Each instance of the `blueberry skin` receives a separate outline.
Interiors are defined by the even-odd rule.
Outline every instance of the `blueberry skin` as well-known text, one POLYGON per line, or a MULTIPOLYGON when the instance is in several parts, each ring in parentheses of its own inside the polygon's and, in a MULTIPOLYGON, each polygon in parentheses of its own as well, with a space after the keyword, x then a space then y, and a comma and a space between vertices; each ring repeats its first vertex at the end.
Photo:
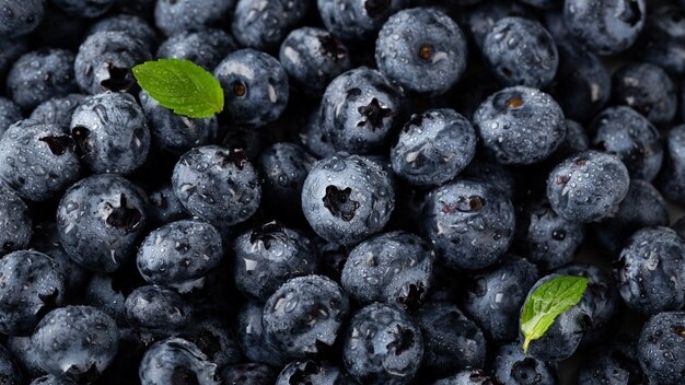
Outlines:
POLYGON ((220 82, 224 90, 226 103, 225 108, 229 121, 233 123, 250 127, 261 127, 278 119, 284 111, 289 99, 289 87, 287 75, 280 63, 273 57, 265 53, 248 48, 232 52, 221 61, 214 71, 214 75, 220 82))
POLYGON ((102 31, 90 35, 80 46, 74 64, 75 77, 79 86, 85 93, 96 94, 107 91, 130 91, 137 87, 136 82, 130 70, 135 65, 151 59, 149 48, 145 42, 126 32, 116 31, 102 31))
POLYGON ((32 51, 21 56, 13 65, 7 77, 7 95, 24 110, 29 111, 41 103, 53 97, 65 96, 77 90, 74 72, 74 54, 68 50, 58 49, 41 49, 36 51, 32 51))
POLYGON ((401 91, 391 83, 389 79, 380 72, 366 67, 360 67, 355 69, 345 72, 334 79, 328 86, 321 101, 321 121, 323 133, 336 150, 364 154, 376 152, 386 143, 390 133, 400 121, 403 95, 401 91))
POLYGON ((565 138, 567 129, 562 110, 552 97, 545 93, 535 89, 521 86, 504 89, 493 94, 483 102, 474 114, 473 121, 485 148, 499 163, 523 165, 535 163, 545 159, 555 151, 565 138))
POLYGON ((209 361, 215 363, 218 368, 223 368, 229 365, 234 365, 241 362, 242 356, 238 343, 234 340, 230 326, 225 320, 217 318, 202 319, 184 331, 180 334, 181 338, 193 343, 208 357, 209 361))
POLYGON ((309 360, 307 361, 298 361, 292 362, 283 368, 274 384, 277 385, 305 385, 312 384, 321 385, 357 385, 357 382, 339 368, 330 363, 309 360))
POLYGON ((486 36, 493 28, 496 22, 505 17, 518 16, 523 17, 528 15, 528 9, 518 2, 500 1, 481 1, 476 6, 466 9, 461 16, 460 22, 464 27, 471 40, 479 50, 482 50, 486 36))
POLYGON ((382 304, 373 304, 363 308, 356 313, 350 322, 343 346, 343 360, 347 371, 361 383, 365 385, 405 385, 410 383, 418 370, 424 354, 424 343, 421 331, 416 323, 402 310, 394 306, 382 304))
POLYGON ((104 14, 115 4, 116 0, 52 0, 53 4, 69 15, 81 18, 96 18, 104 14))
POLYGON ((276 380, 276 374, 272 368, 266 365, 251 363, 243 364, 225 367, 221 372, 222 385, 273 385, 276 380))
MULTIPOLYGON (((113 32, 125 32, 145 43, 150 52, 157 45, 157 34, 147 21, 138 16, 122 14, 119 14, 102 19, 96 23, 92 25, 88 32, 88 36, 98 32, 104 32, 108 31, 113 32)), ((110 0, 102 0, 106 1, 110 0)))
POLYGON ((402 231, 395 231, 373 237, 364 241, 352 249, 342 271, 340 282, 342 286, 358 303, 365 304, 376 302, 382 302, 395 305, 412 310, 419 308, 426 298, 431 285, 433 259, 434 255, 424 240, 413 234, 402 231))
POLYGON ((373 234, 382 230, 393 212, 395 200, 393 185, 389 175, 382 167, 365 157, 340 153, 315 163, 304 183, 302 195, 302 206, 305 217, 315 232, 321 237, 331 242, 344 245, 352 245, 373 234))
POLYGON ((516 342, 500 347, 493 364, 493 370, 495 379, 503 385, 555 385, 558 383, 556 366, 552 363, 546 362, 538 359, 533 356, 524 354, 521 347, 520 343, 516 342))
POLYGON ((334 281, 326 277, 318 275, 310 275, 291 279, 281 286, 265 303, 262 318, 263 325, 267 340, 276 346, 287 356, 293 358, 302 358, 320 353, 321 349, 325 347, 331 347, 336 342, 340 329, 348 314, 350 305, 347 295, 334 281))
POLYGON ((464 178, 478 180, 482 182, 487 183, 498 189, 505 195, 510 196, 514 190, 515 185, 514 176, 511 170, 500 164, 488 159, 473 159, 464 169, 460 175, 464 178))
POLYGON ((468 317, 478 324, 488 338, 497 342, 510 341, 516 338, 518 334, 518 318, 521 307, 529 290, 539 278, 538 268, 530 262, 522 258, 512 255, 506 255, 499 264, 477 272, 469 278, 465 298, 461 306, 468 317))
POLYGON ((48 124, 57 124, 66 133, 68 133, 73 113, 80 105, 83 101, 86 95, 73 93, 65 96, 52 98, 45 101, 36 107, 30 115, 30 119, 36 121, 48 124))
POLYGON ((496 381, 479 369, 474 370, 468 370, 460 372, 452 376, 441 379, 433 383, 433 385, 496 385, 496 381))
POLYGON ((586 46, 601 55, 609 55, 621 52, 633 45, 644 26, 646 11, 646 2, 642 0, 632 0, 628 1, 618 0, 602 0, 598 1, 578 0, 565 0, 563 13, 565 24, 571 34, 586 46))
POLYGON ((306 14, 310 4, 310 0, 296 0, 284 2, 274 1, 256 2, 252 0, 238 0, 232 17, 231 30, 233 35, 238 41, 243 46, 265 51, 277 47, 289 32, 306 14))
POLYGON ((306 93, 313 96, 321 95, 330 81, 338 75, 350 69, 352 65, 349 51, 347 47, 341 40, 331 33, 323 29, 308 27, 302 27, 291 31, 283 41, 279 51, 279 59, 285 71, 295 85, 306 93))
MULTIPOLYGON (((36 378, 46 374, 40 367, 37 355, 34 347, 31 342, 31 336, 15 336, 13 337, 8 337, 6 344, 7 349, 23 372, 28 378, 36 378)), ((67 383, 67 385, 72 385, 74 384, 67 383)), ((54 378, 54 376, 50 375, 49 376, 54 378)))
POLYGON ((656 186, 666 199, 682 204, 685 200, 685 125, 678 125, 670 130, 666 139, 666 144, 663 165, 659 175, 655 182, 656 186))
POLYGON ((44 16, 45 12, 45 0, 0 0, 0 8, 4 10, 0 16, 0 34, 1 40, 12 40, 18 37, 28 34, 37 28, 44 16))
POLYGON ((0 182, 0 257, 15 250, 20 250, 26 248, 30 241, 33 233, 32 226, 32 219, 27 206, 17 194, 3 182, 0 182))
POLYGON ((254 214, 258 207, 261 199, 261 188, 254 167, 247 159, 243 150, 239 149, 230 150, 216 145, 197 147, 182 155, 174 169, 172 177, 172 184, 175 194, 183 206, 192 214, 212 224, 220 229, 245 221, 254 214))
POLYGON ((297 231, 285 227, 278 222, 273 221, 256 227, 242 234, 235 239, 233 249, 235 255, 233 267, 236 285, 239 290, 264 302, 283 284, 290 279, 299 276, 314 274, 318 269, 317 254, 311 241, 305 236, 297 231))
POLYGON ((157 51, 157 57, 184 59, 189 60, 211 72, 220 62, 223 58, 231 52, 237 49, 237 44, 230 35, 223 31, 218 29, 207 29, 195 32, 183 32, 173 35, 161 44, 157 51))
MULTIPOLYGON (((593 320, 592 316, 593 314, 592 309, 579 303, 557 317, 545 334, 541 338, 531 341, 529 346, 528 355, 540 360, 556 362, 564 360, 568 358, 577 350, 585 333, 592 324, 593 320)), ((538 287, 546 282, 562 275, 558 273, 554 273, 545 276, 538 280, 528 292, 527 300, 538 287)), ((519 341, 523 341, 522 336, 519 341)))
POLYGON ((468 52, 465 37, 458 25, 445 13, 437 9, 420 7, 400 11, 390 17, 380 30, 376 43, 375 58, 379 69, 390 79, 409 91, 424 94, 437 95, 446 93, 461 77, 466 67, 468 52))
POLYGON ((464 169, 471 161, 475 155, 477 138, 474 128, 466 118, 452 109, 433 109, 420 114, 414 114, 404 127, 390 153, 392 168, 395 173, 412 184, 418 186, 438 186, 452 179, 464 169))
POLYGON ((369 0, 317 0, 317 4, 320 16, 327 30, 344 40, 353 40, 362 41, 372 37, 374 33, 380 29, 383 24, 391 15, 410 4, 408 0, 391 0, 387 1, 369 0))
POLYGON ((633 233, 645 227, 660 226, 667 226, 670 222, 668 208, 665 201, 659 192, 651 183, 641 180, 632 180, 626 198, 621 202, 618 212, 612 217, 593 226, 593 231, 595 238, 602 247, 615 255, 622 249, 626 242, 633 233))
POLYGON ((274 367, 281 367, 288 362, 283 352, 271 344, 266 338, 266 334, 262 323, 263 315, 263 305, 255 301, 248 301, 239 312, 237 325, 238 333, 238 337, 244 354, 250 361, 254 362, 267 364, 274 367))
POLYGON ((685 266, 682 261, 685 250, 685 241, 673 230, 666 227, 653 227, 640 230, 633 234, 621 252, 616 265, 615 274, 621 296, 628 306, 638 312, 651 315, 664 311, 681 309, 685 304, 685 266))
POLYGON ((26 52, 28 51, 28 43, 23 39, 18 38, 14 39, 4 39, 0 38, 0 84, 6 78, 6 74, 17 59, 26 52))
POLYGON ((72 135, 81 153, 83 162, 95 173, 112 173, 127 174, 133 172, 145 162, 150 148, 150 133, 144 112, 132 95, 124 93, 116 93, 108 92, 87 97, 74 112, 70 126, 72 135))
POLYGON ((314 155, 317 159, 321 159, 329 157, 335 154, 336 150, 332 143, 329 140, 324 130, 323 123, 322 109, 320 105, 310 113, 306 123, 302 131, 299 135, 302 143, 310 153, 314 155))
POLYGON ((98 308, 112 317, 121 326, 128 326, 125 303, 126 297, 134 288, 129 285, 122 285, 122 278, 118 275, 111 275, 99 273, 93 275, 84 290, 83 297, 84 304, 98 308))
POLYGON ((685 369, 685 363, 679 359, 685 352, 683 341, 685 337, 685 312, 681 311, 662 312, 651 317, 643 327, 640 336, 638 347, 639 363, 652 384, 676 384, 682 381, 682 374, 685 369))
POLYGON ((562 161, 570 156, 590 149, 590 140, 587 133, 582 125, 570 119, 566 119, 567 133, 565 139, 559 146, 553 155, 549 159, 550 162, 557 163, 562 161))
POLYGON ((6 130, 14 123, 22 119, 23 116, 19 106, 9 99, 0 96, 0 139, 6 130))
POLYGON ((148 95, 146 91, 141 91, 139 95, 140 102, 149 126, 152 145, 160 149, 175 154, 182 154, 195 147, 211 144, 219 137, 219 130, 217 118, 215 117, 201 119, 191 118, 175 114, 172 110, 163 107, 156 101, 148 95))
POLYGON ((672 80, 663 69, 653 64, 647 63, 634 63, 625 65, 613 75, 613 99, 617 104, 629 106, 643 115, 654 124, 667 124, 674 118, 677 108, 677 98, 672 80))
POLYGON ((68 378, 77 381, 91 382, 98 378, 112 361, 118 350, 119 331, 113 319, 98 309, 88 306, 68 306, 53 310, 46 315, 36 327, 31 339, 39 358, 42 369, 51 374, 68 378))
POLYGON ((587 264, 573 264, 554 271, 559 274, 585 277, 589 280, 587 290, 578 305, 591 317, 592 323, 587 329, 580 346, 583 347, 606 340, 613 330, 612 322, 617 314, 621 305, 620 298, 614 279, 606 272, 595 266, 587 264))
POLYGON ((541 88, 547 85, 553 80, 557 70, 559 61, 558 52, 554 40, 547 30, 538 22, 518 17, 506 17, 497 21, 490 32, 486 35, 483 45, 482 52, 490 67, 501 83, 507 86, 520 85, 537 88, 541 88))
POLYGON ((137 257, 137 268, 145 280, 153 284, 179 284, 201 278, 220 263, 223 257, 222 239, 220 233, 210 224, 195 220, 183 220, 169 223, 151 232, 144 240, 139 247, 137 257))
POLYGON ((24 335, 31 332, 43 315, 52 309, 63 304, 65 300, 65 277, 56 262, 41 252, 22 250, 13 252, 0 259, 0 276, 5 284, 0 288, 0 332, 7 335, 24 335))
POLYGON ((144 198, 140 190, 130 182, 119 176, 111 174, 103 174, 89 177, 81 180, 68 189, 62 198, 57 209, 57 225, 63 248, 76 263, 90 270, 107 273, 113 272, 123 265, 132 255, 137 245, 137 241, 147 221, 144 198))
POLYGON ((417 317, 417 322, 422 332, 425 350, 422 365, 426 369, 433 373, 445 375, 467 369, 481 368, 485 365, 486 352, 486 339, 480 328, 463 314, 456 306, 448 303, 431 303, 420 308, 417 317))
POLYGON ((678 6, 674 4, 664 4, 654 9, 650 9, 637 53, 641 59, 659 66, 671 74, 676 76, 685 74, 685 53, 683 50, 685 47, 685 10, 682 6, 678 6))
POLYGON ((591 150, 577 154, 561 162, 550 174, 547 180, 547 197, 553 210, 562 217, 570 221, 583 223, 600 221, 614 215, 628 192, 630 179, 627 168, 616 156, 591 150))
POLYGON ((34 378, 29 385, 76 385, 76 383, 64 378, 59 377, 52 375, 47 375, 35 378, 34 378))
POLYGON ((165 35, 170 36, 180 32, 201 30, 219 24, 225 20, 229 11, 233 8, 234 0, 158 0, 155 8, 154 17, 156 25, 165 35))
POLYGON ((181 330, 187 327, 191 321, 193 316, 193 310, 189 303, 183 300, 179 294, 172 290, 164 287, 152 285, 137 287, 126 299, 125 306, 127 319, 130 325, 138 328, 168 335, 173 333, 174 331, 181 330))
POLYGON ((301 201, 301 195, 304 182, 316 159, 308 154, 304 148, 298 144, 286 142, 279 142, 262 151, 258 162, 261 176, 263 177, 264 201, 267 205, 270 205, 273 212, 279 214, 283 213, 283 217, 290 217, 290 215, 302 216, 301 201))
POLYGON ((149 206, 148 207, 148 213, 151 224, 159 226, 188 217, 188 213, 176 196, 171 185, 168 184, 150 192, 148 195, 149 206))
POLYGON ((608 348, 601 348, 596 351, 591 352, 581 366, 578 373, 578 385, 614 385, 645 384, 646 380, 637 362, 634 362, 612 346, 608 348))
POLYGON ((81 168, 74 141, 59 125, 37 123, 30 120, 25 120, 18 122, 10 127, 0 139, 0 177, 24 199, 35 201, 45 201, 58 195, 79 178, 81 168), (28 159, 30 166, 25 163, 28 159))
POLYGON ((655 178, 661 167, 663 159, 663 148, 658 130, 642 115, 631 108, 623 106, 607 108, 594 119, 590 128, 597 133, 593 139, 593 145, 597 148, 606 152, 617 155, 627 167, 631 177, 650 181, 655 178))
POLYGON ((514 209, 509 198, 490 184, 475 180, 459 179, 429 192, 426 200, 422 219, 422 229, 430 240, 439 260, 449 267, 470 270, 482 268, 491 265, 498 260, 509 247, 514 234, 514 209))
POLYGON ((220 385, 219 380, 216 375, 217 365, 210 362, 205 354, 200 351, 196 345, 181 338, 170 338, 158 342, 151 346, 144 355, 139 368, 140 385, 164 385, 173 384, 179 381, 193 383, 200 385, 220 385))

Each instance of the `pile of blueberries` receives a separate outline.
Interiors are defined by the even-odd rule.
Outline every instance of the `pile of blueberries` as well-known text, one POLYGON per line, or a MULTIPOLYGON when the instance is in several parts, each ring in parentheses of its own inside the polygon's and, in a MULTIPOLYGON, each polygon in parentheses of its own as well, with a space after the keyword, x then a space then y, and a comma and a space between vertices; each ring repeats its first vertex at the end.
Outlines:
POLYGON ((677 220, 678 204, 685 205, 685 110, 681 81, 685 75, 685 0, 0 0, 0 385, 684 385, 685 374, 685 219, 677 220), (138 87, 131 67, 161 57, 188 59, 214 74, 225 92, 225 110, 213 118, 195 119, 174 114, 138 87), (556 318, 549 330, 523 353, 519 321, 521 307, 532 290, 560 275, 586 276, 590 283, 580 302, 556 318))

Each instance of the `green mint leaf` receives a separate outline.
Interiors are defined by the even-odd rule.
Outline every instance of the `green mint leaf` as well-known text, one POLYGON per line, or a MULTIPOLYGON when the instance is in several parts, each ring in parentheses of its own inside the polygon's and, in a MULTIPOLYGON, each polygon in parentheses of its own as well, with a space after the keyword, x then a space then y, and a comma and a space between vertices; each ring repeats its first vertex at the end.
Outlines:
POLYGON ((209 118, 222 111, 224 106, 224 93, 218 80, 210 73, 203 68, 187 60, 175 59, 160 59, 153 61, 149 61, 135 66, 132 70, 134 76, 140 86, 144 90, 161 105, 172 110, 177 114, 195 118, 209 118))
POLYGON ((520 327, 524 337, 523 349, 526 354, 531 341, 541 338, 551 326, 557 317, 567 311, 578 303, 582 298, 587 288, 588 283, 588 279, 584 277, 572 276, 557 276, 545 282, 535 289, 528 297, 523 306, 520 319, 520 327))

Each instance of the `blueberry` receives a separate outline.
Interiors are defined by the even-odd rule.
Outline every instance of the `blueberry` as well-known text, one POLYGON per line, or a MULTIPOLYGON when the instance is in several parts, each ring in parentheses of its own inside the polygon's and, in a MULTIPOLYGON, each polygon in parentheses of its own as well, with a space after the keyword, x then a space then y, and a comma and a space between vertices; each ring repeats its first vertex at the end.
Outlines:
POLYGON ((77 90, 73 67, 75 58, 72 52, 61 49, 42 49, 23 54, 13 65, 7 77, 7 95, 24 110, 29 111, 41 103, 53 97, 65 96, 77 90))
POLYGON ((330 363, 310 360, 306 361, 293 362, 285 366, 276 380, 275 385, 355 385, 358 383, 343 371, 330 363))
POLYGON ((64 378, 51 375, 47 375, 35 378, 34 378, 32 382, 28 385, 76 385, 76 383, 64 378))
POLYGON ((151 223, 158 225, 163 225, 178 220, 186 218, 188 215, 185 209, 174 193, 172 186, 168 184, 152 191, 148 195, 148 199, 150 204, 148 207, 148 213, 151 223))
POLYGON ((494 360, 493 369, 495 379, 503 385, 555 385, 558 383, 556 366, 552 363, 545 362, 530 355, 524 355, 519 342, 501 346, 494 360))
POLYGON ((150 134, 144 112, 132 95, 124 93, 116 93, 108 92, 87 97, 74 112, 70 126, 72 135, 81 153, 84 163, 93 171, 97 173, 117 173, 126 174, 130 173, 142 165, 146 160, 150 146, 150 134))
POLYGON ((279 57, 281 64, 293 83, 307 94, 320 96, 333 78, 351 68, 350 52, 344 43, 330 32, 318 28, 302 27, 291 31, 280 46, 279 57))
POLYGON ((395 199, 393 185, 389 175, 382 167, 367 158, 356 155, 337 154, 316 163, 305 180, 302 195, 302 206, 305 217, 315 232, 324 239, 338 244, 349 245, 356 243, 369 236, 382 230, 393 212, 395 199))
POLYGON ((60 201, 57 212, 57 224, 62 245, 72 259, 85 268, 100 272, 112 272, 116 270, 130 258, 137 245, 137 241, 147 221, 144 198, 140 190, 134 185, 122 177, 110 174, 104 174, 85 178, 69 188, 60 201))
POLYGON ((201 278, 222 261, 223 253, 221 234, 210 224, 195 220, 182 220, 175 222, 169 223, 151 232, 145 239, 139 247, 137 257, 137 266, 142 276, 149 282, 155 284, 179 284, 201 278))
POLYGON ((53 0, 53 4, 69 15, 82 18, 96 18, 106 13, 114 4, 117 0, 53 0))
POLYGON ((351 320, 344 342, 343 351, 343 361, 349 373, 364 385, 405 385, 411 382, 419 368, 424 352, 424 345, 421 331, 415 322, 402 310, 393 306, 381 304, 373 304, 360 309, 351 320))
POLYGON ((685 354, 683 342, 685 335, 685 312, 679 311, 665 312, 654 315, 642 328, 638 345, 639 362, 650 383, 661 384, 676 384, 682 381, 682 376, 685 369, 685 363, 680 358, 685 354))
POLYGON ((519 17, 507 17, 499 20, 494 24, 491 31, 487 34, 483 43, 482 52, 490 67, 502 84, 509 86, 520 85, 539 88, 544 87, 552 81, 557 71, 559 60, 557 49, 554 40, 547 30, 538 22, 519 17))
POLYGON ((126 32, 116 31, 101 31, 88 36, 80 46, 74 64, 75 77, 78 84, 84 92, 92 94, 108 91, 129 91, 135 89, 136 83, 130 70, 135 65, 150 59, 149 48, 144 41, 126 32))
POLYGON ((335 154, 336 150, 332 143, 329 140, 324 130, 323 123, 322 109, 320 106, 311 111, 300 135, 301 142, 307 149, 311 153, 318 159, 326 158, 335 154))
POLYGON ((375 302, 382 302, 399 305, 411 310, 417 309, 425 300, 430 289, 433 259, 433 253, 422 239, 416 235, 400 231, 396 231, 377 236, 364 241, 352 249, 342 271, 340 282, 343 288, 357 301, 362 304, 369 304, 375 302))
POLYGON ((0 0, 0 6, 1 11, 0 14, 0 40, 10 40, 31 33, 41 22, 45 13, 45 0, 0 0))
POLYGON ((281 286, 266 302, 263 313, 263 325, 267 340, 272 343, 288 356, 294 358, 301 358, 320 353, 325 349, 330 348, 336 342, 339 331, 349 312, 349 300, 338 284, 326 277, 318 275, 311 275, 291 279, 281 286))
POLYGON ((657 189, 648 182, 641 180, 632 180, 626 198, 621 202, 618 212, 612 217, 593 226, 593 232, 597 241, 604 249, 609 251, 614 255, 620 251, 633 233, 645 227, 656 226, 666 226, 670 223, 668 209, 665 201, 657 189))
POLYGON ((512 255, 506 255, 500 263, 478 272, 468 278, 468 285, 462 307, 465 313, 482 328, 483 332, 493 341, 509 341, 515 339, 518 334, 519 311, 529 290, 539 278, 539 272, 535 265, 522 258, 512 255))
POLYGON ((678 125, 670 130, 666 139, 666 143, 664 159, 662 168, 655 183, 657 187, 666 199, 682 204, 685 200, 685 175, 683 172, 685 169, 685 125, 678 125))
MULTIPOLYGON (((145 43, 149 52, 157 45, 157 38, 155 30, 149 25, 147 21, 137 16, 121 14, 105 18, 92 25, 87 35, 91 35, 98 32, 126 32, 136 39, 138 39, 145 43)), ((98 0, 103 2, 110 0, 98 0)), ((114 2, 122 2, 118 0, 114 2)))
POLYGON ((646 10, 646 2, 642 0, 601 0, 596 2, 583 0, 566 0, 564 4, 564 22, 570 33, 585 45, 602 55, 610 55, 624 51, 634 44, 644 25, 646 10))
POLYGON ((568 158, 559 164, 550 174, 547 180, 547 197, 553 210, 562 217, 573 222, 596 222, 612 216, 618 211, 620 204, 628 193, 630 179, 627 168, 616 156, 595 151, 586 151, 568 158))
POLYGON ((31 332, 42 316, 53 308, 59 306, 65 302, 65 278, 57 263, 48 256, 39 252, 22 250, 13 252, 0 259, 0 275, 5 283, 0 289, 0 331, 7 335, 23 335, 31 332))
POLYGON ((401 117, 402 92, 392 84, 388 78, 378 71, 364 67, 360 67, 346 72, 335 78, 328 86, 321 101, 321 123, 323 133, 336 150, 362 154, 376 152, 387 142, 391 131, 397 126, 401 117))
POLYGON ((312 156, 307 153, 303 147, 295 143, 279 142, 262 151, 259 160, 259 166, 263 180, 265 203, 269 205, 274 213, 284 214, 280 217, 302 216, 301 195, 304 182, 315 160, 312 156))
POLYGON ((168 36, 185 31, 194 31, 221 24, 228 18, 229 11, 233 8, 234 0, 157 0, 154 16, 156 26, 168 36))
POLYGON ((474 370, 468 370, 460 372, 452 376, 441 379, 433 383, 433 385, 496 385, 496 382, 491 377, 487 375, 480 369, 474 370))
POLYGON ((498 189, 505 195, 510 196, 514 190, 515 185, 514 176, 511 170, 500 164, 488 159, 475 159, 465 167, 461 174, 463 178, 478 180, 482 182, 487 183, 498 189))
POLYGON ((464 36, 460 28, 448 15, 437 9, 420 7, 400 11, 389 18, 380 31, 376 42, 375 57, 378 67, 385 75, 408 91, 425 94, 444 94, 460 79, 466 67, 468 50, 464 36))
MULTIPOLYGON (((15 61, 27 51, 28 51, 28 45, 24 39, 4 39, 0 38, 0 83, 2 85, 7 73, 15 61)), ((1 30, 0 35, 2 35, 1 30)))
POLYGON ((41 367, 50 374, 66 377, 75 381, 91 382, 98 378, 113 359, 117 352, 118 348, 119 331, 113 319, 101 311, 89 306, 69 306, 53 310, 46 315, 36 327, 31 339, 39 358, 41 367))
POLYGON ((657 65, 674 75, 680 75, 685 74, 685 8, 673 4, 663 3, 650 10, 646 21, 645 28, 638 50, 639 57, 643 60, 657 65))
POLYGON ((192 307, 186 302, 182 298, 178 293, 170 289, 158 286, 150 285, 139 287, 129 294, 126 299, 125 306, 128 323, 133 326, 148 331, 159 332, 165 335, 171 334, 175 331, 186 328, 191 322, 193 315, 192 307))
POLYGON ((469 319, 454 305, 447 303, 430 303, 420 308, 417 317, 417 321, 423 335, 425 351, 423 359, 422 366, 430 372, 440 375, 445 375, 467 369, 483 368, 485 362, 486 354, 486 340, 482 331, 474 322, 469 319))
POLYGON ((224 385, 273 385, 276 380, 276 374, 272 368, 266 365, 251 363, 226 367, 221 373, 222 383, 224 385))
POLYGON ((481 181, 465 179, 459 179, 430 192, 426 199, 422 221, 423 230, 430 240, 441 262, 452 268, 467 269, 476 269, 488 266, 497 261, 509 247, 514 234, 514 209, 510 200, 505 194, 492 185, 481 181))
MULTIPOLYGON (((40 376, 45 375, 45 371, 40 366, 39 358, 36 353, 35 348, 31 341, 31 336, 15 336, 11 337, 8 337, 6 344, 7 349, 11 354, 13 356, 14 360, 28 378, 36 378, 40 376)), ((51 374, 50 377, 54 377, 51 374)))
POLYGON ((235 257, 233 266, 236 285, 239 290, 264 302, 283 284, 291 278, 315 273, 318 266, 317 256, 314 247, 309 239, 301 233, 285 227, 279 222, 273 221, 258 226, 242 234, 235 239, 233 247, 235 257))
POLYGON ((278 1, 256 2, 252 0, 238 0, 232 16, 231 28, 233 35, 239 42, 243 46, 261 50, 267 50, 277 47, 289 32, 306 14, 310 4, 310 0, 295 0, 284 2, 278 1))
POLYGON ((633 361, 626 357, 618 350, 611 347, 591 352, 580 368, 578 376, 578 385, 617 385, 644 384, 644 376, 641 371, 638 363, 633 361))
POLYGON ((583 126, 577 122, 566 118, 567 133, 564 140, 550 158, 547 159, 554 164, 558 163, 570 156, 590 149, 590 140, 583 126))
POLYGON ((18 105, 12 101, 4 97, 0 97, 0 139, 5 131, 14 123, 22 119, 22 113, 18 105))
POLYGON ((180 334, 181 338, 193 343, 208 357, 209 361, 216 364, 218 368, 223 368, 227 366, 236 364, 241 361, 241 352, 237 342, 233 338, 232 332, 229 328, 229 324, 222 319, 216 318, 209 318, 198 321, 180 334))
POLYGON ((672 80, 661 68, 653 64, 645 63, 636 63, 623 66, 613 76, 613 99, 617 104, 626 105, 641 113, 651 122, 655 124, 667 124, 674 118, 677 107, 677 98, 672 80))
POLYGON ((208 29, 194 32, 183 32, 173 35, 161 44, 157 51, 157 57, 168 58, 186 59, 210 71, 214 69, 228 53, 237 49, 237 44, 230 35, 223 31, 218 29, 208 29))
POLYGON ((216 373, 216 365, 208 361, 207 356, 203 353, 192 343, 180 338, 170 338, 165 340, 157 342, 148 349, 143 357, 139 370, 140 381, 141 385, 167 385, 171 384, 186 385, 219 385, 220 381, 216 373))
POLYGON ((177 197, 185 208, 192 214, 216 226, 220 229, 245 221, 254 214, 258 207, 261 197, 261 188, 254 167, 247 159, 245 153, 242 149, 228 149, 218 146, 212 145, 194 148, 181 157, 175 167, 172 178, 172 186, 177 197))
POLYGON ((624 301, 630 308, 645 314, 655 314, 662 311, 681 309, 685 304, 685 265, 683 265, 683 258, 685 251, 685 242, 674 230, 664 227, 653 227, 640 230, 633 234, 621 252, 617 262, 615 271, 620 293, 624 301))
POLYGON ((200 119, 196 119, 178 115, 168 109, 163 107, 156 101, 148 95, 145 91, 141 91, 139 98, 144 112, 150 127, 150 133, 152 144, 158 148, 176 154, 181 154, 195 147, 209 144, 215 141, 219 135, 218 133, 219 129, 216 117, 200 119))
POLYGON ((73 113, 80 105, 84 101, 85 95, 73 93, 65 96, 52 98, 45 101, 37 106, 30 115, 30 119, 40 122, 58 125, 64 132, 68 132, 70 126, 73 113))
POLYGON ((118 325, 128 325, 126 314, 125 302, 126 298, 135 288, 144 283, 139 277, 135 276, 129 278, 133 275, 129 270, 129 266, 112 274, 107 274, 97 273, 93 275, 83 291, 83 303, 95 307, 113 317, 118 325))
POLYGON ((380 29, 383 24, 392 14, 405 7, 409 4, 409 0, 317 0, 318 9, 322 20, 327 29, 337 36, 345 40, 363 40, 372 37, 376 31, 380 29))
POLYGON ((29 200, 38 201, 44 201, 56 196, 77 180, 80 175, 80 165, 75 143, 71 136, 65 133, 61 127, 55 124, 44 124, 29 120, 24 120, 10 126, 0 140, 0 177, 22 197, 29 200), (31 167, 27 167, 26 161, 31 162, 31 167))
MULTIPOLYGON (((593 320, 593 309, 588 307, 583 303, 579 303, 557 317, 547 331, 541 338, 531 341, 529 346, 528 355, 540 360, 557 362, 569 358, 577 349, 586 332, 592 324, 593 320)), ((538 280, 528 293, 526 301, 540 285, 562 275, 558 273, 554 273, 545 276, 538 280)))
POLYGON ((281 116, 288 102, 289 96, 289 90, 287 74, 279 62, 273 57, 265 53, 251 49, 242 49, 231 53, 222 60, 214 71, 214 75, 220 82, 224 90, 226 103, 224 108, 231 123, 253 127, 259 127, 273 122, 281 116), (249 67, 249 71, 244 70, 249 67))
POLYGON ((28 245, 33 233, 32 226, 32 219, 27 206, 16 193, 3 182, 0 181, 0 256, 16 250, 24 249, 28 245))
POLYGON ((267 364, 276 367, 281 367, 287 362, 284 353, 267 341, 265 332, 262 321, 263 315, 263 306, 255 301, 248 301, 240 311, 237 324, 238 335, 242 349, 244 354, 250 361, 267 364))
POLYGON ((477 48, 482 49, 486 37, 492 30, 496 22, 503 18, 512 16, 521 17, 527 16, 527 10, 520 2, 498 1, 481 1, 476 6, 466 9, 461 19, 466 31, 477 48))
POLYGON ((476 152, 476 134, 470 122, 463 116, 451 109, 436 109, 413 115, 404 127, 400 134, 397 142, 391 149, 391 157, 392 167, 395 173, 414 185, 421 186, 440 185, 455 177, 471 162, 476 152))

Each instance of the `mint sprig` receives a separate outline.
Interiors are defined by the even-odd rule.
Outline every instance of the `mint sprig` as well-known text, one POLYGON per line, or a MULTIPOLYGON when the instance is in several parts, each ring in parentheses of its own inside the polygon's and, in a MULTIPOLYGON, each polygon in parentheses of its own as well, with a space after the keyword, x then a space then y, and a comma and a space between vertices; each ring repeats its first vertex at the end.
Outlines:
POLYGON ((545 282, 536 288, 528 297, 522 308, 520 320, 520 327, 524 337, 523 349, 526 353, 530 343, 542 337, 552 325, 558 316, 564 313, 577 304, 582 298, 587 288, 588 283, 588 279, 584 277, 572 276, 557 276, 545 282))
POLYGON ((195 118, 209 118, 222 111, 224 106, 224 93, 219 81, 210 73, 203 68, 187 60, 179 59, 159 59, 134 66, 132 72, 140 87, 162 106, 171 109, 177 114, 195 118))

